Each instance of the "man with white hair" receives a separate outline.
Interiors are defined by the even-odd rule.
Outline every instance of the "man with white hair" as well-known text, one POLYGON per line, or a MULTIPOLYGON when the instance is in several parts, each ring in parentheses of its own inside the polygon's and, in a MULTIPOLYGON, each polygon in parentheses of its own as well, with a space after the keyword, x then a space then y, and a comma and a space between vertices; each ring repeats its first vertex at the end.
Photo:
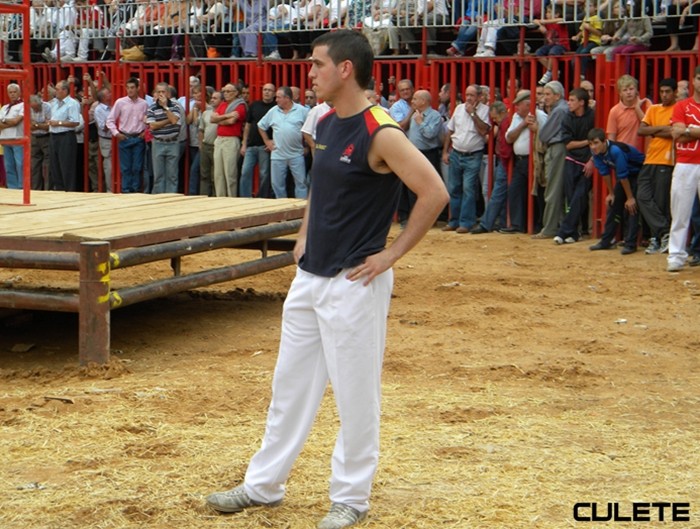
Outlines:
POLYGON ((539 130, 539 140, 547 146, 545 154, 545 177, 546 181, 545 196, 545 204, 542 230, 532 237, 536 239, 552 239, 557 233, 558 228, 564 214, 564 182, 563 177, 565 160, 567 154, 563 131, 563 124, 569 113, 569 107, 564 98, 564 87, 559 81, 551 81, 544 85, 544 98, 545 106, 550 109, 547 121, 539 130))
POLYGON ((7 185, 9 189, 22 189, 23 185, 23 165, 24 151, 22 145, 12 145, 4 143, 4 140, 22 138, 24 134, 23 126, 24 108, 24 104, 21 98, 20 88, 18 84, 12 83, 7 86, 7 91, 9 102, 0 109, 0 142, 4 147, 4 162, 7 179, 7 185))

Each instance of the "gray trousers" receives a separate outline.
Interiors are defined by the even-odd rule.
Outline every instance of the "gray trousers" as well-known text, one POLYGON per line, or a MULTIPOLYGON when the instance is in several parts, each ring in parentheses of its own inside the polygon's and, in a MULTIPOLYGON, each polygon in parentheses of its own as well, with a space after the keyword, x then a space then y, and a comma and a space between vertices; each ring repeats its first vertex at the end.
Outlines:
POLYGON ((553 238, 557 233, 558 228, 564 214, 564 172, 565 160, 567 152, 565 143, 562 142, 549 145, 545 154, 545 177, 547 182, 545 190, 545 205, 543 217, 543 227, 540 233, 553 238))

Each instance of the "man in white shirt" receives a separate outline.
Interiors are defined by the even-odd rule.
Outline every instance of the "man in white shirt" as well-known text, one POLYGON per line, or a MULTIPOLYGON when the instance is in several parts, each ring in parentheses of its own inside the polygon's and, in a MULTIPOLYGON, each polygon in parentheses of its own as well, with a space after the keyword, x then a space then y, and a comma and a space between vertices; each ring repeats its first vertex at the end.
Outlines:
POLYGON ((470 228, 476 224, 476 202, 482 158, 485 150, 485 139, 490 130, 489 107, 480 102, 481 89, 479 85, 469 85, 465 91, 465 103, 457 106, 447 125, 448 132, 445 136, 442 156, 443 162, 449 164, 448 189, 450 195, 449 220, 443 231, 455 231, 460 234, 468 233, 470 228))
POLYGON ((7 187, 10 189, 23 189, 23 165, 24 151, 22 145, 11 145, 6 143, 2 140, 23 138, 24 134, 23 126, 24 108, 24 104, 20 96, 20 88, 18 84, 12 83, 7 86, 7 91, 9 102, 0 109, 0 142, 4 147, 4 162, 7 179, 7 187))

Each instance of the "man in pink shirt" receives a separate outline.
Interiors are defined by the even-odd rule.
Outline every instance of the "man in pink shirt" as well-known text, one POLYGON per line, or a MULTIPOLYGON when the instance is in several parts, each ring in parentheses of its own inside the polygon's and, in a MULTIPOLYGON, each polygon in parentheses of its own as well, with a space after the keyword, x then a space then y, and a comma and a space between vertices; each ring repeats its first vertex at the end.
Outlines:
POLYGON ((121 193, 141 192, 141 180, 144 163, 145 144, 144 137, 146 126, 144 120, 148 106, 145 100, 139 96, 139 79, 131 77, 126 83, 127 96, 117 99, 113 106, 107 119, 107 126, 113 136, 118 139, 119 159, 121 178, 121 193))

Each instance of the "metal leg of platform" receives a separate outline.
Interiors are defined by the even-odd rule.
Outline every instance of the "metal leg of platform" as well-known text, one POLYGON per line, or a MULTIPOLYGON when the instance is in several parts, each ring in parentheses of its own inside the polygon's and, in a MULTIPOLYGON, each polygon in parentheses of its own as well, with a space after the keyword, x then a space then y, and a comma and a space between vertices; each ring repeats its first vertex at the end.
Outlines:
POLYGON ((90 363, 105 364, 109 362, 110 346, 110 303, 109 299, 110 285, 110 263, 109 259, 110 247, 109 242, 86 242, 81 244, 80 251, 79 319, 79 359, 81 366, 90 363))

